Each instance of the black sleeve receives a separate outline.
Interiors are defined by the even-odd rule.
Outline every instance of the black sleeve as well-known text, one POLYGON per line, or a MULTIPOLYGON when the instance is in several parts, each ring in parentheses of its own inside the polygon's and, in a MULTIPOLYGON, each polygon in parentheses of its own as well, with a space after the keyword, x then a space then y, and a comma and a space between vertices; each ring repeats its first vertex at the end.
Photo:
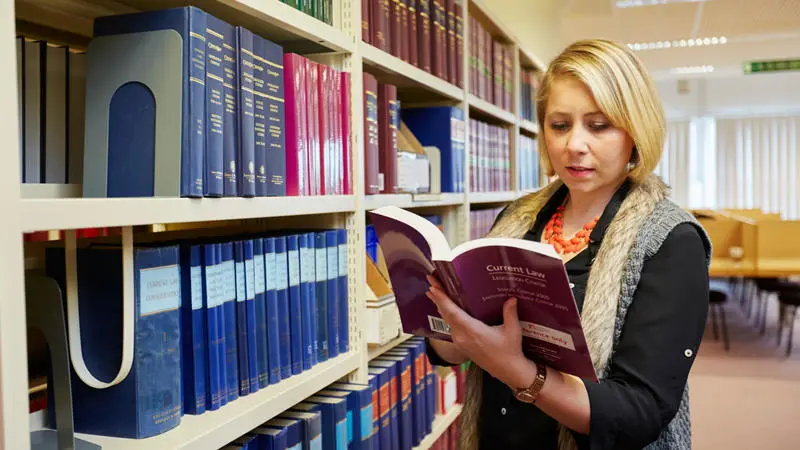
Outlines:
POLYGON ((708 313, 709 284, 704 245, 696 228, 688 223, 674 228, 657 253, 644 263, 640 281, 629 309, 619 342, 612 360, 609 375, 598 383, 585 381, 590 401, 590 435, 578 437, 593 450, 606 449, 640 449, 657 439, 662 429, 672 420, 680 404, 690 369, 696 356, 702 337, 708 313))

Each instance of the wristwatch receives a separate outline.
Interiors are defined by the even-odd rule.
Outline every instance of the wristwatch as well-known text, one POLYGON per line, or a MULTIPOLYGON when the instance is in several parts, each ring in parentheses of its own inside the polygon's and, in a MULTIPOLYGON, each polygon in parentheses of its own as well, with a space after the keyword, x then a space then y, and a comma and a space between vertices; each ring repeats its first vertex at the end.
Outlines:
POLYGON ((547 371, 545 365, 540 363, 536 363, 537 371, 537 375, 533 382, 529 387, 515 390, 515 396, 518 401, 531 404, 535 402, 546 380, 547 371))

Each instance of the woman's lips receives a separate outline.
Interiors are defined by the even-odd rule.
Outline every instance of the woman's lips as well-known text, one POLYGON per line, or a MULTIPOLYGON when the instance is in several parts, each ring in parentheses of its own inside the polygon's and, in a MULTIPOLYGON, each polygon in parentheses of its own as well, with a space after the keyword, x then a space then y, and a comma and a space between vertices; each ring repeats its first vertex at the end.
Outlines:
POLYGON ((567 169, 569 174, 574 177, 579 178, 584 178, 590 176, 594 171, 594 169, 577 166, 568 166, 567 169))

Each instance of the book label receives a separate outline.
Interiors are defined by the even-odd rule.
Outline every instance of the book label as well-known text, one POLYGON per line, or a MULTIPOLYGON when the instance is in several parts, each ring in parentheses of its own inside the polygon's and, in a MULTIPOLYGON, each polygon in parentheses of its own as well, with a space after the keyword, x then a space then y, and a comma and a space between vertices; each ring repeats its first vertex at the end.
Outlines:
POLYGON ((568 334, 543 325, 536 324, 531 322, 521 321, 520 323, 523 336, 543 341, 574 351, 576 350, 572 336, 568 334))
POLYGON ((202 309, 202 266, 194 266, 190 268, 191 300, 192 310, 198 310, 202 309))
POLYGON ((245 270, 245 277, 246 299, 254 299, 255 289, 255 281, 254 260, 246 260, 244 264, 245 270))
POLYGON ((292 287, 300 284, 300 259, 298 255, 298 250, 289 251, 288 259, 291 265, 289 273, 289 283, 292 287))
POLYGON ((245 281, 245 268, 243 262, 235 262, 236 278, 236 296, 237 302, 243 302, 246 300, 245 281))
POLYGON ((167 266, 148 269, 144 269, 140 271, 140 317, 149 315, 173 309, 177 309, 180 305, 180 277, 178 265, 167 266))
POLYGON ((292 285, 300 284, 296 276, 298 271, 296 267, 294 269, 291 275, 287 276, 288 270, 287 254, 282 252, 283 253, 276 253, 275 258, 275 266, 276 270, 274 276, 276 285, 278 290, 286 290, 289 286, 289 276, 294 275, 292 285))
POLYGON ((348 432, 347 427, 349 422, 346 418, 336 423, 336 450, 347 450, 348 440, 348 432))
POLYGON ((259 255, 255 255, 253 264, 254 266, 254 273, 259 275, 255 276, 255 294, 262 294, 266 292, 266 287, 264 275, 265 271, 264 266, 264 258, 263 253, 259 255))
POLYGON ((361 432, 362 440, 366 440, 368 438, 372 436, 374 428, 373 427, 373 422, 375 419, 375 415, 373 409, 373 405, 371 404, 366 406, 361 409, 361 432))

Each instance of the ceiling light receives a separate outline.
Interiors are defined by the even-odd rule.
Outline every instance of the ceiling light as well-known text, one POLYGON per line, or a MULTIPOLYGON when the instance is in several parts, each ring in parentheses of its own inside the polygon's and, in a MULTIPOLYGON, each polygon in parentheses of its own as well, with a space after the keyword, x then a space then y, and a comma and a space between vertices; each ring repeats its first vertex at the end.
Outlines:
POLYGON ((686 39, 667 41, 657 41, 628 44, 629 47, 636 51, 641 50, 668 49, 674 47, 680 47, 709 46, 726 44, 728 41, 726 37, 722 36, 723 37, 710 37, 686 39))
POLYGON ((710 73, 714 71, 714 67, 710 65, 704 65, 700 66, 688 66, 678 67, 671 69, 671 73, 683 75, 696 74, 710 73))
POLYGON ((682 3, 696 3, 705 2, 711 0, 617 0, 615 3, 617 8, 624 8, 641 7, 661 5, 669 4, 682 3))
POLYGON ((719 38, 719 43, 722 44, 726 44, 727 42, 727 38, 723 36, 719 38))

